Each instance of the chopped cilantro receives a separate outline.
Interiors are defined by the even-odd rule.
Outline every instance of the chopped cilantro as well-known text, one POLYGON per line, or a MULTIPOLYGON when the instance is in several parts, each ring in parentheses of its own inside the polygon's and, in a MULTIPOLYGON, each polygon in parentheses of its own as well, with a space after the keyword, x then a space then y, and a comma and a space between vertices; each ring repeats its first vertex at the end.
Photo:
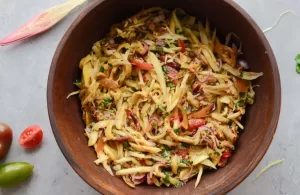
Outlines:
POLYGON ((233 121, 234 120, 229 119, 228 124, 230 127, 232 125, 233 121))
POLYGON ((241 72, 240 75, 241 79, 244 75, 244 72, 241 72))
POLYGON ((167 85, 167 87, 171 87, 170 88, 175 86, 173 82, 168 82, 167 85))
POLYGON ((165 158, 170 157, 171 153, 171 149, 165 146, 162 150, 162 157, 165 158))
POLYGON ((211 157, 212 155, 212 153, 209 153, 208 156, 211 157))
POLYGON ((158 108, 164 113, 168 112, 160 105, 158 105, 158 108))
POLYGON ((237 107, 244 107, 245 105, 244 101, 240 101, 234 105, 237 107))
POLYGON ((177 34, 181 34, 179 35, 186 33, 183 31, 182 31, 177 34))
POLYGON ((169 174, 165 173, 166 176, 163 178, 163 182, 167 185, 171 184, 170 183, 169 178, 169 174))
POLYGON ((112 64, 108 63, 108 66, 112 67, 112 64))
POLYGON ((191 163, 188 159, 183 158, 182 160, 182 164, 183 163, 187 165, 191 163))
POLYGON ((165 74, 169 73, 168 72, 168 70, 166 66, 162 66, 162 69, 165 74))
POLYGON ((161 46, 156 46, 156 50, 159 51, 163 51, 163 47, 161 46))
POLYGON ((176 129, 174 129, 174 133, 178 135, 180 133, 180 129, 178 128, 176 129))
POLYGON ((102 65, 100 68, 100 72, 104 72, 104 67, 102 65))
POLYGON ((213 153, 218 156, 220 156, 220 153, 216 151, 213 153))
POLYGON ((105 97, 103 102, 104 106, 106 106, 113 101, 112 100, 110 97, 105 97))
POLYGON ((175 185, 174 186, 175 188, 179 188, 184 186, 186 184, 184 182, 180 181, 175 185))

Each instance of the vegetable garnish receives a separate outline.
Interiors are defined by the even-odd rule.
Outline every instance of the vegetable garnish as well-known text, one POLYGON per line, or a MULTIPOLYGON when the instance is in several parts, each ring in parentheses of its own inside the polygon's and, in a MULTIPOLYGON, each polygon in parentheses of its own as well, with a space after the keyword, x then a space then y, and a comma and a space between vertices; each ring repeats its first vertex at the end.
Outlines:
POLYGON ((10 163, 4 164, 0 166, 0 187, 4 187, 4 188, 13 186, 18 184, 25 180, 32 175, 32 174, 34 167, 34 166, 28 163, 24 162, 14 162, 10 163))
POLYGON ((0 122, 0 160, 4 159, 8 153, 9 150, 12 142, 13 136, 12 130, 7 124, 3 123, 0 122))
POLYGON ((20 136, 19 140, 19 144, 24 148, 30 149, 28 148, 34 148, 38 146, 41 142, 43 137, 43 133, 40 127, 36 125, 32 125, 32 126, 27 127, 22 133, 20 136))
POLYGON ((82 71, 81 82, 75 84, 79 89, 79 97, 83 114, 83 119, 86 125, 85 134, 88 138, 88 146, 94 147, 97 154, 95 164, 100 165, 113 176, 115 171, 116 176, 121 176, 127 185, 133 188, 144 182, 149 185, 180 187, 196 176, 195 188, 206 170, 224 167, 234 153, 235 146, 240 130, 244 128, 241 122, 243 116, 246 112, 247 104, 254 104, 255 94, 251 82, 264 74, 247 71, 252 67, 240 55, 242 51, 242 44, 233 44, 232 33, 228 35, 227 43, 221 43, 217 35, 216 29, 211 29, 208 20, 203 23, 180 9, 170 11, 157 7, 148 9, 143 10, 137 14, 112 27, 110 31, 105 37, 94 44, 90 53, 80 61, 79 67, 82 71))
POLYGON ((296 71, 299 75, 300 73, 300 54, 298 54, 295 59, 296 63, 296 71))
POLYGON ((279 160, 277 160, 271 163, 262 169, 256 177, 255 179, 257 179, 259 177, 266 171, 273 166, 277 165, 283 162, 285 160, 283 159, 279 160))
POLYGON ((270 27, 269 27, 262 31, 265 33, 271 30, 276 26, 283 16, 289 13, 291 13, 296 16, 297 16, 292 10, 288 10, 280 14, 279 18, 278 18, 274 24, 270 27))
POLYGON ((28 38, 46 31, 55 25, 60 21, 69 13, 76 7, 81 5, 87 1, 88 0, 69 0, 66 2, 51 8, 41 13, 34 18, 32 19, 23 26, 0 41, 0 45, 3 46, 11 44, 28 38))

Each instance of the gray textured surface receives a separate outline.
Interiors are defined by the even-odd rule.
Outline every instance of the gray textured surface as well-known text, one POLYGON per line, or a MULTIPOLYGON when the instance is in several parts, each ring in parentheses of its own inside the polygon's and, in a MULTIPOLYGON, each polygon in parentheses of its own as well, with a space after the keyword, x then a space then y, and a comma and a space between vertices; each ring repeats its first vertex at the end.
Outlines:
MULTIPOLYGON (((27 161, 35 165, 35 172, 31 179, 11 189, 0 190, 0 194, 7 195, 15 195, 19 194, 30 195, 45 195, 60 194, 69 195, 98 194, 79 177, 68 164, 60 151, 53 136, 48 119, 46 103, 46 83, 51 60, 56 47, 64 32, 79 13, 79 8, 49 32, 27 41, 6 47, 0 47, 0 121, 10 124, 14 131, 14 141, 8 157, 5 162, 18 161, 27 161), (31 124, 38 124, 44 129, 44 138, 42 146, 36 150, 29 152, 23 150, 18 144, 18 137, 22 130, 31 124)), ((266 155, 252 174, 229 194, 234 195, 244 194, 242 195, 261 194, 267 195, 286 194, 300 194, 300 169, 299 165, 300 157, 300 144, 298 140, 300 135, 300 106, 298 102, 300 93, 300 75, 296 75, 294 58, 296 54, 300 52, 300 18, 289 14, 284 17, 276 28, 266 35, 272 47, 278 62, 282 83, 282 110, 278 128, 273 142, 266 155), (285 158, 284 163, 269 170, 254 182, 255 175, 265 166, 272 161, 285 158)), ((63 1, 64 0, 53 0, 49 1, 43 0, 0 0, 0 34, 1 38, 17 28, 38 13, 63 1)), ((262 29, 269 27, 283 11, 291 9, 300 15, 300 0, 236 0, 254 19, 262 29)))

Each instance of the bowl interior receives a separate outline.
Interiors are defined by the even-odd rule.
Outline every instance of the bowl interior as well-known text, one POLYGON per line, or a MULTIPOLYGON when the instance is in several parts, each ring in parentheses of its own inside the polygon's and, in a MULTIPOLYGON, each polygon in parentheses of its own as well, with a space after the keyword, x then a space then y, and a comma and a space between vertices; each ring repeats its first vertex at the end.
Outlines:
POLYGON ((276 62, 271 49, 262 32, 251 18, 238 6, 230 0, 212 0, 208 1, 190 0, 181 1, 177 0, 170 1, 164 0, 131 0, 123 1, 113 0, 105 1, 97 0, 82 13, 71 26, 60 43, 54 56, 50 71, 48 83, 48 106, 50 121, 58 144, 69 163, 82 178, 95 189, 105 194, 162 194, 223 194, 230 190, 243 180, 254 169, 265 153, 272 139, 276 129, 280 110, 280 81, 276 62), (241 38, 243 45, 243 53, 250 66, 252 71, 263 72, 264 76, 255 82, 261 86, 256 89, 256 100, 254 106, 249 106, 243 121, 245 128, 238 141, 235 153, 226 167, 205 174, 198 188, 194 189, 194 181, 188 182, 186 186, 178 189, 174 188, 159 188, 152 186, 142 186, 131 190, 120 178, 110 176, 101 166, 97 166, 92 162, 97 158, 92 148, 87 148, 87 139, 84 135, 84 124, 81 117, 80 101, 75 97, 65 99, 69 93, 76 90, 73 82, 81 76, 78 66, 80 59, 89 53, 93 44, 107 33, 111 25, 125 19, 144 8, 159 6, 170 10, 177 7, 181 8, 200 19, 208 18, 211 23, 217 28, 218 36, 224 37, 228 32, 233 32, 241 38))

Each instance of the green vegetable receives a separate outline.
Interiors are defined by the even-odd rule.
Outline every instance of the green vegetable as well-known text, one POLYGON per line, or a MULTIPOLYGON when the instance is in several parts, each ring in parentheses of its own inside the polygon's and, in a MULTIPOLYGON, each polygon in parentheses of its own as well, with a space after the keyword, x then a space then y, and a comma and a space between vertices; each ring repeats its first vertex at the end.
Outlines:
POLYGON ((100 68, 100 72, 104 72, 104 67, 101 66, 100 68))
POLYGON ((220 153, 216 151, 217 152, 214 152, 215 155, 220 156, 220 153))
POLYGON ((166 113, 167 111, 160 105, 158 105, 158 107, 162 112, 166 113))
POLYGON ((296 63, 296 71, 299 75, 300 73, 300 54, 298 54, 295 59, 296 63))
POLYGON ((165 74, 169 73, 168 72, 168 68, 167 70, 166 66, 162 66, 162 69, 165 74))
POLYGON ((81 80, 77 79, 76 79, 74 84, 77 85, 81 83, 81 80))
POLYGON ((108 66, 112 67, 112 64, 108 63, 108 66))
POLYGON ((171 149, 168 148, 168 147, 164 147, 166 148, 162 149, 162 157, 164 157, 165 158, 170 157, 171 153, 171 149))
POLYGON ((163 47, 161 46, 156 46, 156 50, 159 51, 163 51, 163 47))
POLYGON ((182 164, 183 163, 187 165, 192 163, 187 159, 183 158, 182 160, 182 164))
POLYGON ((244 74, 244 72, 241 72, 240 75, 241 78, 243 78, 244 74))
POLYGON ((105 97, 103 102, 104 106, 106 106, 113 101, 112 100, 110 97, 105 97))
POLYGON ((236 107, 244 107, 245 105, 246 104, 242 101, 240 101, 234 105, 236 105, 236 107))
POLYGON ((176 128, 178 129, 174 129, 174 133, 178 135, 180 133, 180 129, 176 128))
POLYGON ((167 87, 174 87, 175 86, 173 82, 169 82, 168 84, 167 82, 167 87))
POLYGON ((181 34, 179 35, 186 33, 183 31, 182 31, 177 34, 181 34))
POLYGON ((229 119, 228 124, 230 127, 232 125, 233 121, 234 120, 229 119))
POLYGON ((10 163, 4 164, 0 166, 0 187, 9 187, 18 184, 23 181, 27 179, 32 173, 34 168, 34 166, 28 163, 24 162, 14 162, 10 163))

